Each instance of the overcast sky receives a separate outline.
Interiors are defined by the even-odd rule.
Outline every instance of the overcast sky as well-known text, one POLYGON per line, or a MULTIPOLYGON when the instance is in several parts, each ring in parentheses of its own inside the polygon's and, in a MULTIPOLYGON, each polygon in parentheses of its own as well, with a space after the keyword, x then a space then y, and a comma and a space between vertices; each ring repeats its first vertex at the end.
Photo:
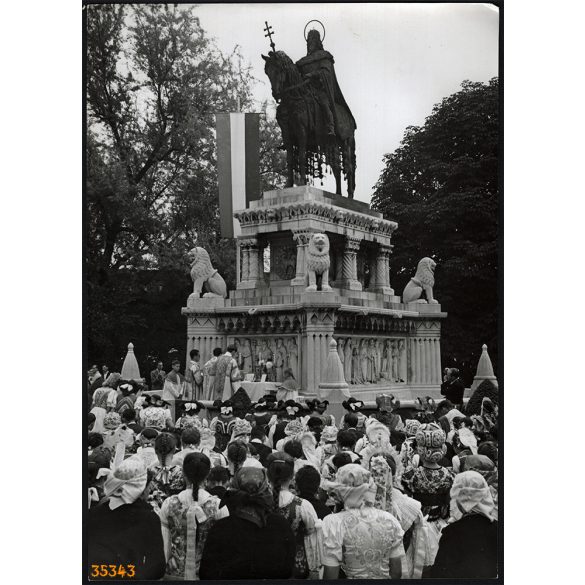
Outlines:
MULTIPOLYGON (((273 29, 276 49, 285 51, 295 62, 307 53, 303 30, 308 20, 319 19, 326 28, 324 46, 334 57, 338 82, 357 123, 356 139, 357 161, 355 198, 369 202, 375 185, 383 168, 383 155, 397 149, 407 126, 423 124, 435 103, 458 90, 463 80, 486 82, 498 74, 498 8, 488 4, 300 4, 218 4, 200 5, 197 10, 203 28, 213 37, 224 52, 231 52, 237 44, 245 58, 253 66, 253 75, 260 80, 255 89, 255 96, 259 101, 268 98, 273 104, 261 54, 271 50, 263 31, 266 19, 273 29)), ((334 191, 334 179, 328 178, 323 188, 334 191)), ((343 195, 347 194, 344 182, 343 195)))

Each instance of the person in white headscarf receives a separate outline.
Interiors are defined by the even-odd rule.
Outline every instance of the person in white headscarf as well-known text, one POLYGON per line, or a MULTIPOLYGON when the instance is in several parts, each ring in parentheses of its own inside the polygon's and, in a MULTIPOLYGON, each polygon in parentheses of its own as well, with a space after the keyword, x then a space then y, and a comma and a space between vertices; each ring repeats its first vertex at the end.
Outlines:
POLYGON ((154 580, 163 577, 165 570, 165 559, 161 527, 159 518, 149 505, 140 498, 147 484, 147 471, 142 460, 131 458, 120 463, 112 472, 106 480, 104 486, 105 499, 98 505, 88 511, 88 577, 96 579, 94 566, 123 564, 129 578, 140 580, 154 580))
POLYGON ((322 525, 323 545, 322 562, 324 566, 323 579, 338 579, 340 566, 342 567, 348 579, 400 579, 402 575, 402 561, 404 550, 402 541, 404 533, 397 519, 387 511, 374 508, 377 488, 371 473, 360 465, 352 463, 343 466, 337 472, 334 485, 330 487, 330 493, 343 502, 344 507, 343 511, 326 516, 322 525))
POLYGON ((490 489, 484 478, 477 471, 465 471, 455 477, 450 493, 451 499, 449 524, 443 529, 439 543, 439 547, 431 573, 431 578, 468 579, 488 579, 497 577, 498 561, 497 549, 498 535, 498 524, 495 518, 494 504, 490 489))

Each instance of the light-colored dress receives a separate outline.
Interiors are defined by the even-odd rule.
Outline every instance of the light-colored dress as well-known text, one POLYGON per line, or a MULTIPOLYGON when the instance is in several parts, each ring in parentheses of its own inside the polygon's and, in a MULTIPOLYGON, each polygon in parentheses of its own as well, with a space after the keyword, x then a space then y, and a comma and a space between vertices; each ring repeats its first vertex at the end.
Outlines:
POLYGON ((178 580, 197 580, 202 553, 209 530, 215 521, 230 515, 226 506, 219 508, 220 501, 218 497, 210 495, 206 490, 199 489, 197 502, 193 501, 192 488, 187 488, 178 494, 167 498, 161 506, 160 515, 162 533, 167 564, 165 574, 166 578, 178 580))
POLYGON ((323 520, 322 532, 323 538, 323 550, 322 563, 327 566, 341 566, 348 579, 389 579, 389 559, 405 556, 402 541, 404 533, 398 521, 388 512, 365 506, 359 509, 351 509, 326 516, 323 520))

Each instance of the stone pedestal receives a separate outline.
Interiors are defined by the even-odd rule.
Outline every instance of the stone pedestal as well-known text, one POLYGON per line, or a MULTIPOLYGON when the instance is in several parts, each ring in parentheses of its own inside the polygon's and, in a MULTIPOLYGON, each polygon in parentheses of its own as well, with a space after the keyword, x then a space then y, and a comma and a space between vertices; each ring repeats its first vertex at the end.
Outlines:
POLYGON ((392 288, 390 274, 391 237, 397 226, 364 203, 343 198, 309 186, 265 192, 262 199, 250 202, 250 208, 234 212, 243 232, 239 239, 241 276, 235 291, 230 291, 228 299, 190 299, 182 312, 188 319, 188 351, 194 347, 200 350, 202 363, 208 360, 214 347, 238 341, 241 347, 250 347, 252 364, 257 364, 264 354, 276 356, 278 350, 283 368, 290 367, 301 387, 300 393, 306 397, 318 396, 340 406, 349 395, 362 395, 369 400, 382 393, 391 393, 398 397, 440 396, 441 372, 440 339, 441 321, 447 317, 439 304, 415 303, 403 304, 392 288), (307 281, 306 261, 309 239, 312 233, 326 233, 330 242, 332 292, 306 291, 307 281), (333 380, 326 368, 333 338, 341 342, 335 352, 337 375, 343 372, 343 380, 333 380), (271 273, 265 278, 262 265, 262 249, 271 247, 271 273), (357 270, 367 261, 370 267, 370 282, 366 291, 357 270))

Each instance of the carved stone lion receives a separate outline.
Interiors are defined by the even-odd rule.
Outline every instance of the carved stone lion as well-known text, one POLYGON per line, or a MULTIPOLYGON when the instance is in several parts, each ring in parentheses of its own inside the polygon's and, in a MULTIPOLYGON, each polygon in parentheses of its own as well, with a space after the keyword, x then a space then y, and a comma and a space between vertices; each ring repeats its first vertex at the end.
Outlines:
POLYGON ((329 284, 329 275, 330 261, 329 252, 330 246, 328 236, 323 233, 316 233, 312 235, 308 245, 306 260, 306 264, 308 273, 309 284, 305 291, 317 291, 317 276, 321 274, 321 291, 326 292, 332 290, 329 284))
POLYGON ((431 258, 425 257, 419 261, 415 277, 410 280, 406 286, 403 293, 403 303, 413 303, 411 302, 439 304, 433 296, 434 278, 434 271, 436 264, 431 258), (427 300, 420 299, 424 290, 427 300))
POLYGON ((203 247, 195 247, 189 251, 189 258, 191 262, 191 267, 190 272, 194 286, 193 294, 199 297, 204 287, 206 291, 203 297, 216 297, 227 298, 227 287, 223 278, 212 265, 208 252, 203 247))

